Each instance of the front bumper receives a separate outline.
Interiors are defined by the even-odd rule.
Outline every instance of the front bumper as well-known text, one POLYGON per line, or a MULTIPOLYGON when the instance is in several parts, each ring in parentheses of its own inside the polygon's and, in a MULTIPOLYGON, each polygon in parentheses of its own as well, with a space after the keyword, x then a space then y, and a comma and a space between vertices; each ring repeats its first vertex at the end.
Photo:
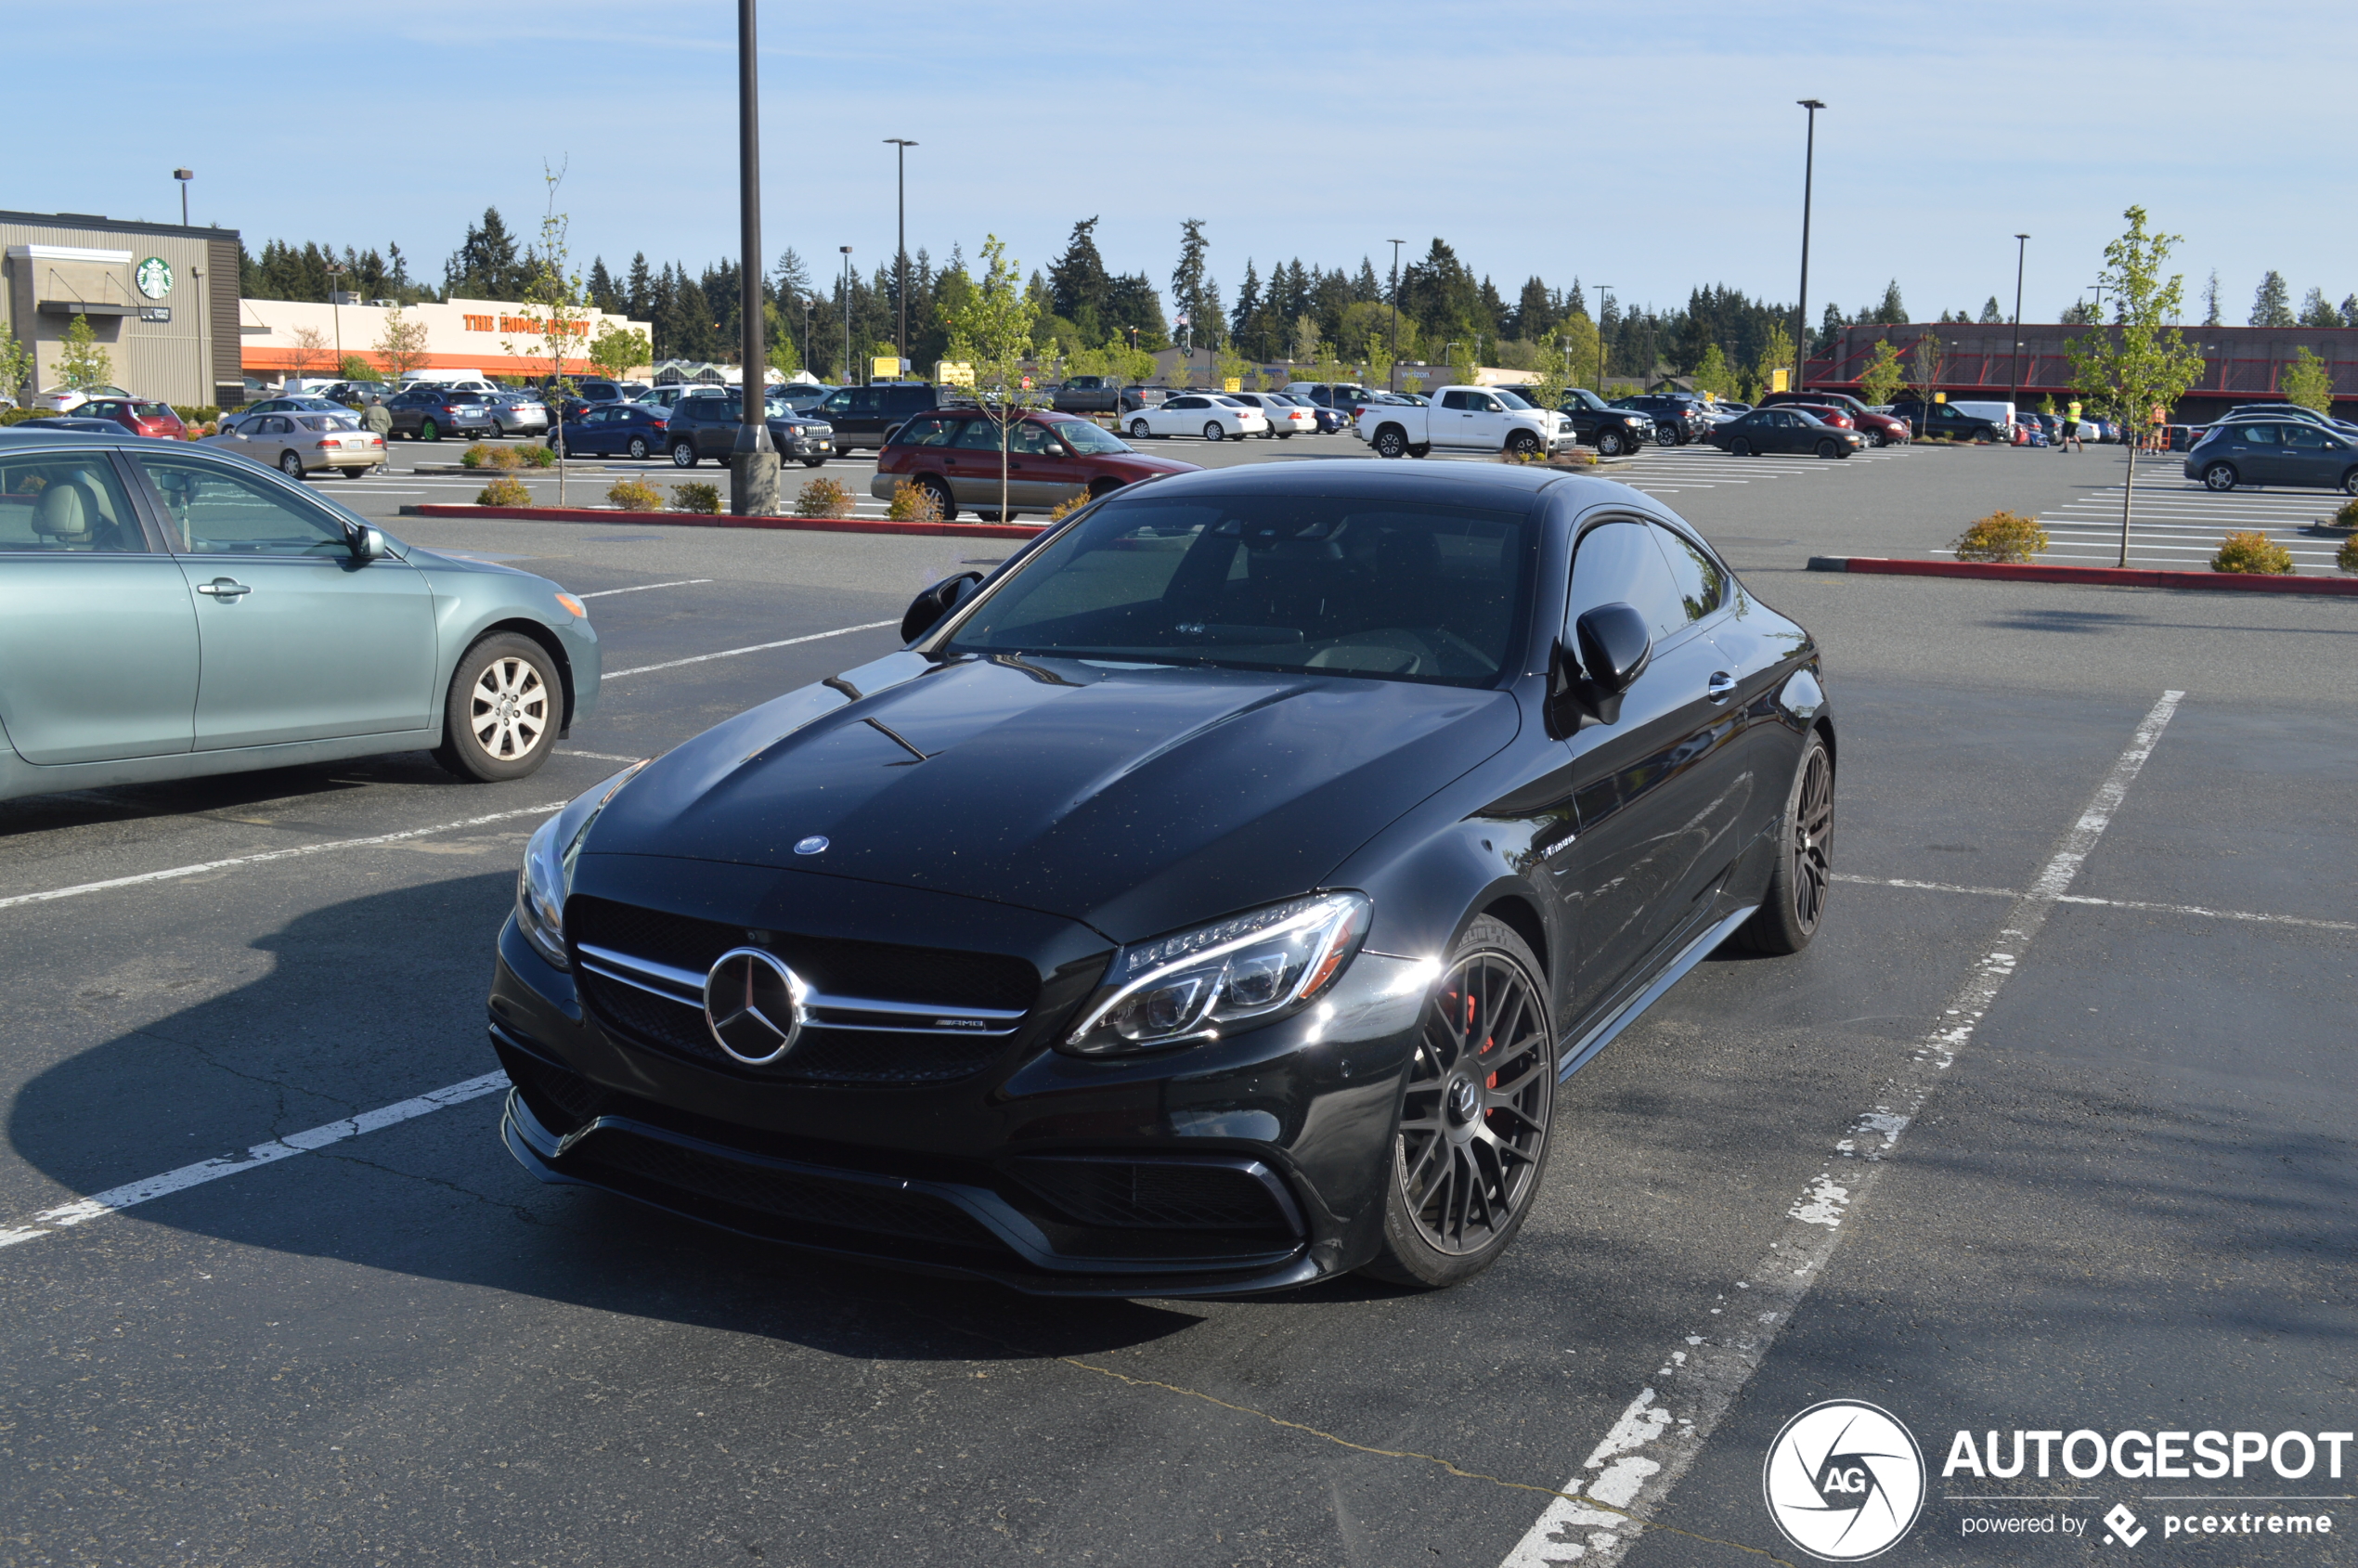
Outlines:
MULTIPOLYGON (((607 1004, 533 952, 510 922, 502 934, 490 1005, 491 1043, 514 1086, 502 1134, 512 1155, 541 1180, 597 1186, 690 1219, 771 1240, 930 1273, 985 1278, 1032 1294, 1122 1297, 1231 1295, 1286 1289, 1357 1267, 1378 1246, 1399 1087, 1423 1006, 1424 970, 1407 961, 1363 952, 1327 1001, 1281 1022, 1202 1047, 1121 1060, 1085 1060, 1054 1051, 1051 1042, 1093 984, 1101 958, 1059 965, 1015 1038, 972 1075, 927 1082, 784 1082, 771 1070, 701 1063, 606 1015, 607 1004)), ((878 916, 906 942, 911 912, 943 900, 865 889, 853 896, 869 908, 840 912, 854 933, 878 916)), ((1043 955, 1079 928, 1029 914, 1013 922, 1043 955)), ((814 878, 778 873, 804 912, 814 878)))

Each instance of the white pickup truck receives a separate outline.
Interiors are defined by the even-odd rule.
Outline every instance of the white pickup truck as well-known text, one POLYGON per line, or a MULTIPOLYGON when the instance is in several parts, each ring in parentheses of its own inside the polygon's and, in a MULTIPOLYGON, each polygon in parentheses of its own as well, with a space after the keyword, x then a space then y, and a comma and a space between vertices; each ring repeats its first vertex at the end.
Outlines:
POLYGON ((1538 408, 1509 388, 1449 385, 1436 390, 1426 408, 1393 403, 1367 405, 1359 415, 1356 433, 1382 458, 1423 457, 1432 450, 1546 455, 1573 447, 1577 441, 1570 420, 1558 411, 1538 408))

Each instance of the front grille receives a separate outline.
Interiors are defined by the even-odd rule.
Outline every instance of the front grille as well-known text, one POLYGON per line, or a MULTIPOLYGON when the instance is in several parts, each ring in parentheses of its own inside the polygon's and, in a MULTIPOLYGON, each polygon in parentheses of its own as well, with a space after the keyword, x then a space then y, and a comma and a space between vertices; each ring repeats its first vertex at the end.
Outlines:
MULTIPOLYGON (((1007 1034, 962 1034, 808 1025, 794 1050, 775 1065, 751 1069, 725 1054, 712 1038, 700 1005, 662 996, 588 968, 576 969, 583 1001, 601 1024, 629 1041, 703 1066, 767 1082, 906 1086, 952 1082, 979 1072, 1008 1047, 1007 1034)), ((1003 955, 765 932, 767 947, 820 992, 939 1009, 980 1008, 1014 1012, 1030 1009, 1040 985, 1030 964, 1003 955)), ((748 942, 745 927, 580 896, 566 904, 566 928, 576 941, 702 975, 726 951, 748 942)))
POLYGON ((1009 1169, 1030 1188, 1077 1224, 1089 1228, 1290 1232, 1292 1226, 1267 1187, 1252 1174, 1231 1166, 1185 1162, 1136 1162, 1113 1160, 1025 1158, 1009 1161, 1009 1169))
POLYGON ((968 1247, 995 1248, 998 1240, 978 1222, 952 1205, 931 1196, 744 1161, 619 1129, 601 1130, 584 1139, 574 1159, 594 1167, 732 1207, 810 1225, 968 1247))

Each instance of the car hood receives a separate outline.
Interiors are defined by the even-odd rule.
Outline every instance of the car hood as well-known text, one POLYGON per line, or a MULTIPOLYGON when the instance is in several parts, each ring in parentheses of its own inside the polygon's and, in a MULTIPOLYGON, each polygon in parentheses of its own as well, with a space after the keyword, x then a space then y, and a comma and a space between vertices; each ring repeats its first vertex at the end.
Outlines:
POLYGON ((1005 655, 938 664, 902 653, 740 715, 654 762, 601 813, 584 852, 675 857, 812 872, 1018 905, 1087 922, 1116 941, 1128 941, 1315 888, 1347 855, 1413 806, 1508 745, 1520 728, 1519 707, 1510 693, 1330 676, 1096 665, 1005 655))
POLYGON ((1101 460, 1119 462, 1126 468, 1151 474, 1165 475, 1198 472, 1201 466, 1190 462, 1156 456, 1133 449, 1126 453, 1104 454, 1101 460))

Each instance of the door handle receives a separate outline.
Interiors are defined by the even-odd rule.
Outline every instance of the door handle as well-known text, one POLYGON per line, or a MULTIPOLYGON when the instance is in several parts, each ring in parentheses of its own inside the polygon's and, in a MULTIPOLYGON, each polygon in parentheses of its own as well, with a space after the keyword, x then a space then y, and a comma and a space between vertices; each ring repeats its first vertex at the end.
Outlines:
POLYGON ((1721 671, 1711 674, 1706 684, 1706 694, 1713 703, 1726 702, 1736 692, 1737 682, 1734 677, 1727 672, 1721 671))
POLYGON ((228 577, 220 577, 209 582, 197 585, 196 591, 225 600, 234 600, 252 591, 250 587, 228 577))

